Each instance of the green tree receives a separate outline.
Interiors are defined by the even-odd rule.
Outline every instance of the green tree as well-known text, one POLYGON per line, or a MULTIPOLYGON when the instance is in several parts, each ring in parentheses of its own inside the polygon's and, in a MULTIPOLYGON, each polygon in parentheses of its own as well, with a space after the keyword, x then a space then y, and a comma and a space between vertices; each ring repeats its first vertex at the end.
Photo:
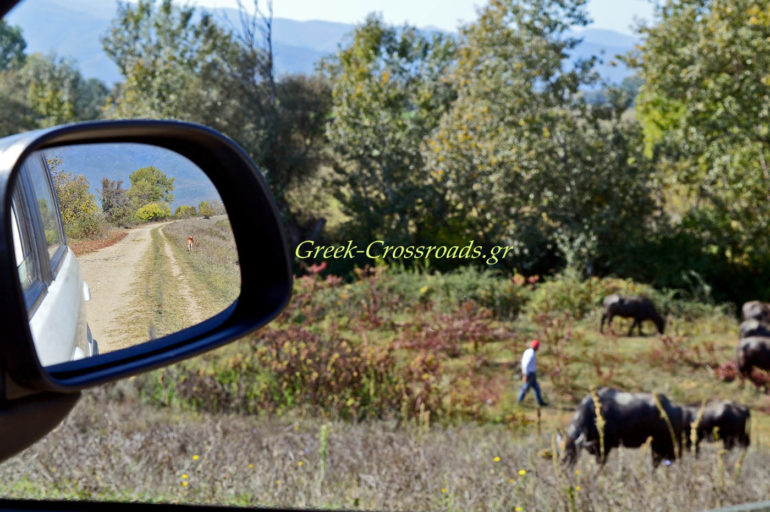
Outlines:
POLYGON ((177 207, 174 213, 174 217, 179 218, 187 218, 196 216, 197 212, 195 206, 185 205, 177 207))
POLYGON ((63 221, 65 226, 74 224, 81 218, 85 216, 90 216, 97 212, 97 205, 94 196, 89 192, 90 186, 88 180, 82 175, 78 175, 63 171, 53 172, 53 178, 58 198, 63 221))
POLYGON ((53 55, 43 55, 35 54, 27 57, 24 67, 20 71, 23 80, 26 85, 28 102, 37 115, 39 126, 51 126, 74 121, 95 119, 101 116, 101 107, 104 103, 107 92, 106 85, 95 79, 85 80, 72 60, 58 58, 53 55))
POLYGON ((19 73, 25 59, 24 51, 26 44, 19 27, 9 25, 4 21, 0 21, 0 137, 32 129, 37 127, 36 114, 26 96, 27 85, 22 79, 19 73))
POLYGON ((134 216, 134 210, 131 205, 131 201, 128 195, 127 190, 122 188, 122 180, 114 181, 104 177, 102 181, 101 201, 102 209, 108 221, 113 224, 119 226, 129 226, 134 216))
POLYGON ((297 206, 290 204, 286 194, 316 172, 322 159, 323 130, 329 103, 329 93, 324 80, 314 78, 287 77, 277 81, 274 76, 271 43, 272 18, 259 14, 251 15, 241 11, 242 26, 234 31, 218 26, 208 12, 190 7, 181 7, 169 1, 142 0, 135 4, 121 3, 108 35, 102 40, 105 51, 118 66, 126 80, 114 91, 106 114, 113 118, 154 117, 183 119, 208 125, 228 135, 238 142, 265 173, 290 233, 302 232, 298 217, 313 218, 312 214, 297 211, 297 206))
POLYGON ((18 68, 23 64, 25 56, 26 42, 23 37, 21 28, 17 26, 11 26, 4 20, 0 20, 0 70, 5 70, 9 68, 18 68))
POLYGON ((609 92, 607 101, 595 106, 586 102, 580 87, 595 82, 594 58, 568 65, 568 54, 580 41, 567 35, 570 27, 587 24, 583 0, 493 0, 480 12, 478 20, 460 30, 456 64, 449 77, 459 95, 426 144, 427 172, 441 194, 433 220, 439 240, 456 242, 472 239, 482 243, 516 246, 514 263, 521 269, 539 263, 541 271, 552 268, 554 256, 567 260, 570 253, 582 254, 581 263, 594 268, 607 265, 619 247, 627 247, 629 239, 639 239, 653 206, 648 187, 649 165, 641 158, 638 129, 620 119, 632 99, 621 91, 609 92))
POLYGON ((455 90, 442 78, 452 63, 455 48, 452 38, 437 34, 428 38, 412 27, 395 28, 385 25, 379 16, 371 16, 354 31, 351 44, 324 63, 324 70, 332 85, 332 101, 331 118, 326 133, 335 157, 334 168, 337 177, 331 184, 346 214, 352 218, 347 227, 352 236, 386 237, 393 242, 425 239, 423 221, 432 202, 433 186, 431 176, 426 173, 421 146, 453 99, 455 90))
POLYGON ((656 23, 642 30, 644 41, 639 52, 629 60, 639 69, 643 82, 637 102, 637 114, 643 126, 648 154, 655 155, 668 209, 680 221, 679 228, 694 238, 692 245, 730 264, 758 270, 767 266, 770 243, 766 233, 767 220, 770 216, 770 165, 770 3, 765 0, 678 0, 662 2, 656 10, 656 23))
POLYGON ((173 201, 174 179, 167 176, 157 168, 153 166, 148 166, 136 170, 129 175, 131 186, 128 192, 128 196, 134 208, 138 209, 145 205, 152 203, 170 202, 173 201))
POLYGON ((207 218, 214 215, 214 211, 207 201, 201 201, 201 202, 198 207, 198 211, 199 215, 200 215, 207 218))
POLYGON ((94 195, 90 193, 90 184, 85 176, 64 171, 61 167, 62 159, 54 156, 47 159, 52 172, 52 177, 57 196, 62 219, 67 236, 75 238, 83 238, 101 235, 104 231, 103 220, 99 215, 98 208, 94 195))
POLYGON ((27 85, 22 78, 17 70, 0 70, 0 137, 2 137, 29 130, 39 127, 37 111, 30 105, 26 92, 27 85))

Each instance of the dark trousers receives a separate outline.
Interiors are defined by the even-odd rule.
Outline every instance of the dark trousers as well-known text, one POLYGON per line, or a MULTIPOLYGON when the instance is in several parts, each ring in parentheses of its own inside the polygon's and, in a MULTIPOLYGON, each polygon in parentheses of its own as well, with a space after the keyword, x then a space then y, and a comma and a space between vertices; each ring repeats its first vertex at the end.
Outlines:
POLYGON ((517 401, 521 402, 530 388, 534 389, 535 394, 538 404, 542 406, 546 404, 542 398, 539 386, 537 382, 536 375, 535 373, 529 373, 519 393, 517 401))

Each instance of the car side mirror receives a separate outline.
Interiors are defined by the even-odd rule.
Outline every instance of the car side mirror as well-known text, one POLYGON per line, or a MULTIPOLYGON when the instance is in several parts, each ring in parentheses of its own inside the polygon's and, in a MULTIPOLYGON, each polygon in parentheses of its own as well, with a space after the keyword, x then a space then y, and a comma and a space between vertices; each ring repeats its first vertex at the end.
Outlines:
POLYGON ((0 359, 7 374, 4 393, 9 400, 41 392, 66 393, 129 376, 193 356, 247 334, 274 318, 289 300, 292 284, 290 261, 276 206, 265 182, 252 161, 234 142, 208 128, 188 123, 164 121, 111 121, 70 125, 17 135, 0 140, 0 313, 4 318, 5 343, 0 344, 0 359), (92 258, 105 260, 99 265, 73 254, 67 234, 81 228, 96 207, 105 214, 126 214, 142 234, 142 249, 137 238, 122 242, 92 258), (134 291, 133 296, 106 278, 123 272, 134 291), (79 303, 86 298, 92 315, 84 325, 79 303), (187 204, 174 205, 173 198, 181 194, 187 204), (92 181, 77 177, 92 168, 92 181), (90 285, 81 276, 90 272, 90 285), (121 191, 121 180, 129 187, 121 191))

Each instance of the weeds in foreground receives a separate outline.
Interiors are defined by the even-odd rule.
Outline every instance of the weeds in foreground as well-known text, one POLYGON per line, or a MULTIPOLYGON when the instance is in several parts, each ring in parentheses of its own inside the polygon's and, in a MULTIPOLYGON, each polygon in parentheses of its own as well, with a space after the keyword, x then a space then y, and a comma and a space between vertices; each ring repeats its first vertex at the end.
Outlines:
MULTIPOLYGON (((131 401, 112 402, 104 391, 89 392, 66 421, 42 441, 0 466, 0 492, 9 497, 203 503, 230 505, 395 510, 571 510, 698 510, 764 499, 770 487, 770 451, 753 448, 746 452, 727 452, 720 455, 716 446, 707 444, 698 458, 688 456, 653 471, 642 450, 614 449, 598 478, 596 460, 583 453, 574 469, 567 470, 550 457, 537 456, 542 446, 534 435, 516 436, 501 426, 467 424, 453 427, 431 426, 426 429, 406 422, 400 426, 393 420, 358 423, 271 416, 213 415, 149 409, 131 401), (723 485, 718 486, 716 470, 722 458, 723 485), (740 479, 733 468, 740 466, 740 479)), ((552 436, 543 441, 553 446, 552 436)))

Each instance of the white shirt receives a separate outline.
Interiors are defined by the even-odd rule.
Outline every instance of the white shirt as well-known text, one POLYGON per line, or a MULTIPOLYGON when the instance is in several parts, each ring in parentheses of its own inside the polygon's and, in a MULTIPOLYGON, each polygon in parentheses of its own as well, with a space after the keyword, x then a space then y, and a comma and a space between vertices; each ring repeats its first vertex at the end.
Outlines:
POLYGON ((521 362, 522 374, 525 375, 536 372, 536 361, 535 350, 530 347, 524 351, 521 362))

